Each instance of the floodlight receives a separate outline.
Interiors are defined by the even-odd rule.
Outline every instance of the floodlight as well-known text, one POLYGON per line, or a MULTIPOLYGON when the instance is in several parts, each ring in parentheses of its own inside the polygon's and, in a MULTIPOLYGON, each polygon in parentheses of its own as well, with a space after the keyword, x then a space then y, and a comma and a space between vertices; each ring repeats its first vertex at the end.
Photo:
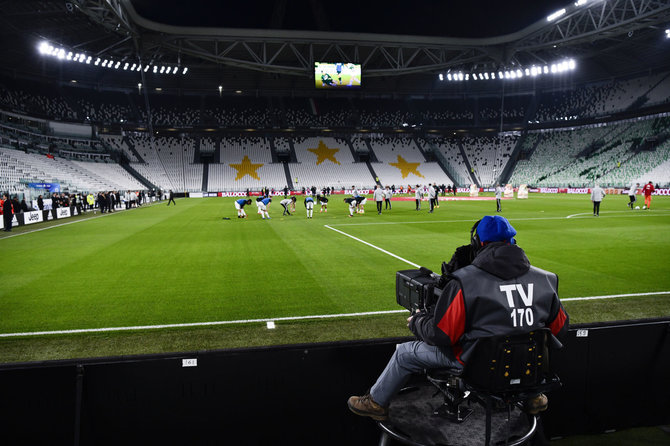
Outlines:
POLYGON ((120 65, 121 62, 120 61, 116 63, 114 67, 114 69, 118 69, 120 65))
POLYGON ((529 68, 525 68, 525 74, 526 76, 530 76, 530 70, 529 68))
POLYGON ((470 75, 468 74, 470 73, 466 73, 465 75, 465 79, 466 81, 469 80, 470 75))
POLYGON ((67 60, 71 60, 73 56, 73 53, 72 52, 68 52, 66 58, 67 60))
POLYGON ((222 92, 223 88, 220 84, 218 87, 219 94, 220 93, 222 92))
POLYGON ((522 70, 518 69, 516 70, 516 74, 518 78, 522 78, 523 76, 522 70))
POLYGON ((140 63, 139 65, 138 63, 136 71, 139 72, 140 72, 142 67, 140 63))
POLYGON ((498 77, 499 79, 503 79, 504 77, 503 72, 501 71, 498 72, 498 77))
POLYGON ((127 70, 129 65, 129 63, 125 63, 123 67, 123 70, 127 70))
POLYGON ((85 63, 87 64, 91 64, 90 63, 92 59, 92 56, 88 56, 86 59, 85 63))
POLYGON ((516 73, 513 69, 509 74, 510 74, 510 78, 513 79, 514 79, 518 76, 516 76, 516 73))
POLYGON ((549 73, 549 70, 548 66, 545 65, 543 68, 543 72, 546 74, 549 73))
POLYGON ((568 65, 571 70, 574 70, 576 67, 576 63, 574 59, 570 59, 568 62, 568 65))
POLYGON ((134 71, 136 67, 137 64, 135 63, 133 63, 130 69, 132 71, 134 71))
POLYGON ((187 73, 188 71, 188 67, 184 67, 183 71, 182 72, 183 75, 187 73))
POLYGON ((670 29, 667 29, 665 30, 666 38, 670 38, 670 29))
POLYGON ((144 72, 147 72, 149 70, 150 66, 148 65, 147 64, 144 68, 144 72))
POLYGON ((106 67, 108 62, 109 61, 105 60, 101 63, 103 64, 101 65, 102 67, 106 67))
POLYGON ((98 57, 94 63, 95 66, 98 66, 100 63, 101 59, 98 57))
POLYGON ((161 74, 164 73, 165 69, 165 67, 163 66, 161 66, 160 71, 161 74))
POLYGON ((447 76, 448 81, 452 81, 452 77, 451 73, 448 73, 447 76))
POLYGON ((57 53, 57 54, 58 59, 62 59, 61 60, 65 58, 65 51, 63 49, 59 49, 57 53))
POLYGON ((566 9, 564 8, 560 10, 553 13, 547 17, 547 21, 549 21, 550 22, 555 20, 560 17, 566 13, 566 9))
POLYGON ((464 76, 462 72, 459 72, 458 75, 460 81, 463 81, 464 80, 464 76))
POLYGON ((38 47, 40 54, 46 54, 50 52, 50 46, 48 42, 44 41, 42 41, 38 47))
POLYGON ((153 73, 157 73, 158 69, 158 67, 154 65, 153 68, 153 73))
POLYGON ((175 66, 173 70, 173 74, 177 74, 179 67, 177 66, 175 66))
POLYGON ((552 64, 550 69, 552 74, 554 74, 558 71, 557 70, 556 64, 552 64))
POLYGON ((442 73, 440 73, 439 76, 438 75, 440 81, 443 81, 444 79, 444 77, 442 73))
POLYGON ((491 75, 491 79, 496 79, 496 75, 495 72, 492 72, 491 75))
POLYGON ((575 6, 581 6, 587 3, 589 1, 587 0, 578 0, 575 2, 575 6))
POLYGON ((484 77, 487 81, 489 78, 489 74, 485 72, 484 75, 484 77))

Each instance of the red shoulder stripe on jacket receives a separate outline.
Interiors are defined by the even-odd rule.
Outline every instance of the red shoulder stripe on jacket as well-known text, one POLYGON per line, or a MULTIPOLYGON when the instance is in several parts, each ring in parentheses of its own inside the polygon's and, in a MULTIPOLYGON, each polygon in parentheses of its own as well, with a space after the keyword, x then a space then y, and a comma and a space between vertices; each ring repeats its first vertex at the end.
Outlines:
POLYGON ((452 346, 455 346, 465 330, 465 311, 464 300, 462 290, 459 290, 456 296, 443 316, 436 326, 449 337, 452 346))
POLYGON ((560 332, 564 325, 567 317, 565 313, 561 307, 558 313, 554 320, 548 325, 553 335, 556 336, 560 332))

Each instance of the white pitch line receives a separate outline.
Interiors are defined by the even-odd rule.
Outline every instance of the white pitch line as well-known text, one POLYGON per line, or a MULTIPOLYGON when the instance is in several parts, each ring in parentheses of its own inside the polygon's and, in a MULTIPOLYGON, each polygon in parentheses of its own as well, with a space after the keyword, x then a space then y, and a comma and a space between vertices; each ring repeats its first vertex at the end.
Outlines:
POLYGON ((393 310, 340 314, 318 315, 256 319, 205 322, 172 324, 152 325, 120 327, 63 330, 0 334, 0 338, 28 336, 37 336, 67 334, 79 334, 103 332, 162 329, 169 328, 201 327, 253 323, 265 323, 271 321, 291 321, 315 319, 322 319, 376 315, 390 314, 408 312, 404 309, 401 310, 393 310))
POLYGON ((412 262, 394 254, 377 246, 358 238, 339 230, 332 227, 328 225, 323 225, 327 228, 334 231, 346 236, 361 243, 362 243, 390 256, 402 261, 416 268, 420 268, 420 266, 412 262))
MULTIPOLYGON (((380 225, 413 224, 455 223, 472 223, 476 220, 470 219, 464 219, 462 220, 441 220, 419 221, 389 222, 377 222, 355 223, 335 223, 331 226, 357 226, 380 225)), ((562 220, 581 215, 592 215, 592 213, 580 213, 563 217, 559 216, 555 217, 540 217, 518 218, 508 218, 509 222, 524 221, 560 220, 562 220)), ((607 211, 607 213, 614 213, 619 212, 628 214, 632 217, 650 217, 655 216, 662 217, 667 217, 670 213, 662 211, 657 212, 653 214, 632 214, 631 211, 607 211)))
MULTIPOLYGON (((83 329, 62 330, 0 334, 0 338, 41 336, 50 335, 73 334, 80 334, 104 332, 112 332, 142 330, 150 330, 170 328, 181 328, 214 326, 244 324, 255 323, 266 323, 270 321, 291 321, 340 318, 406 313, 406 309, 393 310, 349 313, 285 317, 220 321, 189 323, 133 326, 83 329)), ((581 300, 608 299, 622 297, 629 297, 659 295, 670 295, 670 291, 660 292, 621 294, 600 296, 566 298, 562 298, 561 302, 581 300)))
POLYGON ((622 297, 648 296, 659 295, 670 295, 670 291, 666 291, 662 292, 652 292, 644 293, 622 294, 609 295, 597 296, 584 297, 564 298, 559 299, 563 302, 568 301, 598 300, 599 299, 608 299, 622 297))
MULTIPOLYGON (((139 209, 142 207, 138 207, 125 210, 117 210, 113 212, 99 215, 98 216, 94 215, 76 220, 54 225, 14 234, 3 237, 0 237, 0 240, 2 240, 47 230, 64 226, 87 221, 104 217, 107 217, 111 215, 117 215, 128 210, 139 209)), ((147 207, 151 206, 156 203, 142 205, 147 207)), ((48 220, 49 222, 54 220, 48 220)))
MULTIPOLYGON (((667 212, 662 211, 654 213, 655 214, 643 212, 639 213, 634 213, 630 210, 626 211, 603 211, 603 214, 607 214, 622 213, 628 214, 631 216, 643 216, 647 217, 652 216, 666 216, 667 212)), ((569 215, 565 218, 571 219, 570 218, 578 216, 591 216, 594 214, 591 212, 584 213, 580 213, 569 215)))

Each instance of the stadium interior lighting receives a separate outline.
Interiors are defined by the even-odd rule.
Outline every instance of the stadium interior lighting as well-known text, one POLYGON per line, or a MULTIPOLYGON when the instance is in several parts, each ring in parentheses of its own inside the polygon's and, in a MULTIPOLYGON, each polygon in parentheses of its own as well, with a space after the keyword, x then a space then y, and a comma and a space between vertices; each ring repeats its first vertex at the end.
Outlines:
POLYGON ((549 21, 550 22, 555 20, 560 17, 566 13, 566 9, 564 8, 562 9, 557 11, 553 13, 547 17, 547 21, 549 21))
POLYGON ((670 28, 665 30, 666 38, 670 38, 670 28))
POLYGON ((444 76, 441 72, 439 75, 439 80, 442 81, 444 80, 444 76))
MULTIPOLYGON (((52 57, 62 61, 84 63, 90 65, 93 60, 93 56, 87 54, 82 52, 75 52, 59 46, 55 46, 47 41, 41 41, 37 46, 37 50, 40 55, 47 57, 52 57)), ((108 59, 104 59, 100 57, 96 57, 93 63, 94 66, 118 70, 121 66, 126 72, 127 70, 140 72, 143 66, 137 63, 125 62, 120 60, 108 59)), ((178 64, 170 64, 161 66, 161 73, 170 74, 177 74, 180 68, 178 64)), ((188 71, 188 67, 183 67, 182 75, 188 71)), ((144 66, 145 72, 151 67, 147 65, 144 66)), ((158 68, 156 65, 153 72, 157 72, 158 68)))
POLYGON ((581 6, 587 3, 589 1, 587 0, 578 0, 575 2, 575 6, 581 6))
MULTIPOLYGON (((519 67, 510 70, 498 71, 497 76, 495 72, 460 72, 452 74, 447 72, 446 77, 448 81, 467 81, 471 79, 480 81, 493 79, 521 79, 525 77, 536 77, 545 74, 551 73, 557 75, 566 72, 572 71, 576 69, 576 63, 574 59, 566 59, 561 61, 541 66, 533 65, 525 68, 519 67)), ((440 73, 440 80, 444 80, 444 76, 440 73)))

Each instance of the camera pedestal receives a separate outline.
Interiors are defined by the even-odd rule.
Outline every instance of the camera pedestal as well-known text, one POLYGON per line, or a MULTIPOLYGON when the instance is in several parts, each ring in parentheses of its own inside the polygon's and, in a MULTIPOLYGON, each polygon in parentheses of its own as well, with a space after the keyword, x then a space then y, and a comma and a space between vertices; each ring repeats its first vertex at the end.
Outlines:
MULTIPOLYGON (((449 417, 436 414, 443 405, 442 394, 435 394, 435 389, 428 383, 421 383, 415 386, 403 389, 392 401, 389 408, 389 419, 378 424, 383 433, 379 445, 388 445, 392 439, 408 445, 421 446, 445 445, 460 446, 480 445, 485 444, 485 429, 486 417, 485 408, 474 402, 462 409, 471 410, 467 417, 462 417, 461 421, 451 421, 449 417)), ((537 417, 525 414, 518 408, 514 408, 509 415, 506 409, 493 412, 491 423, 491 444, 522 444, 533 436, 537 426, 537 417)))

